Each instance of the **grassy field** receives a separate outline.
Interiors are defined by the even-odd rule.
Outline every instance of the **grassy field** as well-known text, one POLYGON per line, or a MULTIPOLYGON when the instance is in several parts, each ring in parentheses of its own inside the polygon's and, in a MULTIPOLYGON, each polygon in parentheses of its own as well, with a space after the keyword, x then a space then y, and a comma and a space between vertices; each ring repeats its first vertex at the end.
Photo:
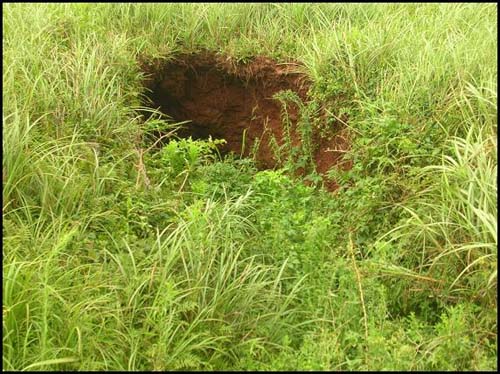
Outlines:
POLYGON ((3 370, 497 370, 497 5, 489 4, 3 4, 3 370), (333 193, 324 189, 319 175, 309 187, 286 168, 259 170, 252 159, 216 158, 209 140, 173 142, 163 149, 151 148, 151 133, 175 128, 175 124, 154 113, 146 119, 142 114, 145 92, 141 62, 206 50, 241 61, 264 55, 279 62, 298 61, 311 82, 308 105, 324 108, 337 116, 348 115, 351 170, 329 172, 341 187, 333 193))

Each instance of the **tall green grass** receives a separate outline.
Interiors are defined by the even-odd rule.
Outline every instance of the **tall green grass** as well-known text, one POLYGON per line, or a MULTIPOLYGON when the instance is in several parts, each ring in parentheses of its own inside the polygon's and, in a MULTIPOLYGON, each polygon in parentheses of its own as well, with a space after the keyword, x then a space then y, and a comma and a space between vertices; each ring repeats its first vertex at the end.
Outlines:
MULTIPOLYGON (((496 4, 22 4, 3 4, 3 347, 4 370, 314 369, 319 370, 496 370, 497 246, 497 31, 496 4), (198 161, 176 171, 182 183, 169 174, 170 159, 149 144, 149 129, 172 129, 172 124, 156 117, 143 118, 142 62, 209 49, 241 63, 259 54, 293 64, 311 79, 310 102, 301 106, 306 118, 310 107, 327 115, 302 124, 299 131, 309 137, 312 123, 326 131, 339 118, 346 122, 352 170, 331 170, 341 187, 334 195, 303 186, 281 170, 257 172, 250 161, 211 162, 204 154, 211 144, 189 142, 198 161)), ((307 142, 302 161, 310 162, 312 145, 307 142)))
MULTIPOLYGON (((255 355, 267 355, 280 346, 283 332, 288 328, 295 309, 287 307, 295 296, 298 283, 292 292, 282 293, 283 268, 262 264, 257 257, 244 255, 245 243, 238 244, 238 237, 244 238, 254 230, 246 218, 238 213, 247 198, 243 196, 237 200, 220 203, 208 201, 206 205, 194 204, 183 211, 175 228, 166 227, 142 252, 129 241, 111 237, 109 247, 99 248, 99 261, 93 261, 79 243, 82 226, 66 227, 64 221, 56 220, 32 239, 31 248, 37 248, 37 254, 31 258, 22 246, 30 239, 23 235, 7 235, 3 241, 9 249, 5 256, 3 288, 4 369, 44 368, 102 370, 114 368, 129 370, 205 369, 237 360, 244 350, 251 348, 255 355)), ((34 230, 29 227, 17 227, 19 233, 34 230)))
POLYGON ((472 126, 466 138, 455 138, 449 141, 450 155, 443 156, 442 165, 431 165, 422 169, 422 177, 429 178, 432 182, 411 205, 403 207, 411 214, 406 223, 396 229, 404 236, 410 236, 413 246, 418 245, 419 251, 415 252, 413 247, 406 255, 409 259, 418 255, 418 268, 420 272, 433 275, 447 284, 442 296, 456 298, 472 295, 482 300, 492 307, 496 307, 497 257, 497 194, 496 137, 472 126))

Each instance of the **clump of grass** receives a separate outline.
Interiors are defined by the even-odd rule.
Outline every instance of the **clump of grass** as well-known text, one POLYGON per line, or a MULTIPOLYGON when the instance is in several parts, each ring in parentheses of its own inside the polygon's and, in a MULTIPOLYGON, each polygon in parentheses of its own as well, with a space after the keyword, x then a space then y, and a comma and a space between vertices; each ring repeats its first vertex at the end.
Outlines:
MULTIPOLYGON (((422 169, 422 176, 428 177, 432 181, 426 191, 419 196, 412 207, 404 207, 411 214, 404 226, 397 229, 406 236, 410 236, 413 243, 418 243, 422 250, 418 254, 419 271, 442 280, 446 285, 448 297, 457 298, 472 295, 492 306, 496 305, 497 249, 497 222, 496 218, 497 204, 496 200, 497 190, 496 181, 497 177, 496 154, 496 142, 494 137, 472 126, 466 139, 456 138, 449 142, 451 156, 443 156, 442 165, 432 165, 422 169)), ((416 254, 406 253, 411 258, 416 254)))

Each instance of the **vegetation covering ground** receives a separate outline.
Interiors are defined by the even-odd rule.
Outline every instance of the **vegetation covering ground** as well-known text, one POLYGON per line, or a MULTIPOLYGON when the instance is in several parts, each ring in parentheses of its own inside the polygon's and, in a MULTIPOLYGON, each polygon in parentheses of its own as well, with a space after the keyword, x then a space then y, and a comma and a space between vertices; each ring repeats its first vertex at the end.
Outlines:
POLYGON ((497 8, 496 4, 4 4, 3 15, 3 370, 228 370, 497 370, 497 8), (347 115, 351 147, 345 157, 354 165, 349 171, 330 170, 341 187, 333 193, 325 190, 321 178, 312 172, 309 185, 300 182, 289 162, 270 170, 258 170, 251 159, 217 158, 211 140, 173 139, 165 148, 151 147, 154 131, 170 132, 176 124, 156 113, 146 119, 141 108, 145 106, 140 62, 208 49, 239 61, 263 55, 281 62, 300 61, 312 83, 308 107, 325 108, 334 116, 347 115))

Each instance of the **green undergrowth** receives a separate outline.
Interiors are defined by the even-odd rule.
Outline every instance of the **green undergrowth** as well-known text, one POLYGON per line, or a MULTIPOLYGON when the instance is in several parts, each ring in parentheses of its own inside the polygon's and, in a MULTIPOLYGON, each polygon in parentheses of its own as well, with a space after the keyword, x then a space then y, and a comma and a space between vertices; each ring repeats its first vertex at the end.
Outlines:
POLYGON ((497 370, 497 41, 496 4, 110 4, 3 4, 3 370, 497 370), (295 64, 312 82, 307 101, 302 102, 292 92, 279 92, 274 98, 282 107, 283 127, 289 130, 288 105, 301 109, 297 129, 303 144, 293 147, 290 138, 275 147, 277 168, 262 171, 252 158, 218 154, 223 139, 194 140, 175 137, 179 125, 146 107, 142 62, 208 49, 242 64, 258 54, 295 64), (334 167, 325 175, 318 174, 313 161, 315 132, 336 132, 339 121, 351 147, 342 160, 353 165, 346 170, 334 167), (324 188, 333 179, 339 187, 334 193, 324 188))

